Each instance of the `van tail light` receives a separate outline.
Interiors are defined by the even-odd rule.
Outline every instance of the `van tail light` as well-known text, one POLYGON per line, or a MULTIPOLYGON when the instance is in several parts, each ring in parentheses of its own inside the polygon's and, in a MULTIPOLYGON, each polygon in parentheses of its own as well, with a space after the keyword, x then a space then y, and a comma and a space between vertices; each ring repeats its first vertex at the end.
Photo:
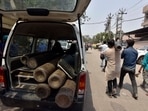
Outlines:
POLYGON ((4 72, 4 68, 2 67, 0 67, 0 87, 5 87, 5 83, 4 72))
POLYGON ((88 72, 81 72, 80 75, 78 87, 78 93, 79 95, 84 94, 86 85, 86 73, 88 72))

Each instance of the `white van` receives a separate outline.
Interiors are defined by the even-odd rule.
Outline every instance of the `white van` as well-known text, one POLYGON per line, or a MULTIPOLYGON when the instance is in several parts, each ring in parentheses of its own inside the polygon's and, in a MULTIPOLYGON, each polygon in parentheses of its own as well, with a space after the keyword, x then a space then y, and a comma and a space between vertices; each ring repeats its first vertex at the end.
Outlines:
POLYGON ((88 6, 91 0, 31 0, 7 1, 3 1, 0 5, 0 12, 2 15, 3 19, 9 18, 13 21, 16 21, 11 30, 8 36, 3 53, 2 64, 0 68, 0 95, 2 103, 7 106, 16 107, 20 107, 26 109, 46 108, 52 111, 73 111, 82 111, 83 107, 86 90, 86 84, 88 71, 86 70, 85 49, 82 37, 80 30, 80 18, 81 16, 88 6), (58 42, 62 40, 72 41, 71 47, 63 52, 58 42), (74 21, 78 20, 79 26, 79 31, 76 26, 76 25, 71 23, 76 22, 74 21))

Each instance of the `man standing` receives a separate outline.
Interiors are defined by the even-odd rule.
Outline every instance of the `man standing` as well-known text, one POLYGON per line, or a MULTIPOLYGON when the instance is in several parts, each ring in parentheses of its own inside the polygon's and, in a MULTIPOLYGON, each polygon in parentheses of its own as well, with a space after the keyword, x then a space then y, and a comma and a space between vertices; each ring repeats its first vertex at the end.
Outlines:
POLYGON ((127 73, 128 73, 132 84, 133 90, 133 97, 136 99, 138 99, 137 85, 135 77, 135 74, 136 62, 138 54, 137 50, 133 48, 134 43, 135 43, 133 39, 131 39, 131 38, 127 40, 127 45, 128 45, 126 49, 123 50, 121 54, 121 58, 123 59, 123 62, 120 75, 119 85, 119 89, 121 89, 123 85, 123 81, 126 74, 127 73))
MULTIPOLYGON (((140 69, 138 71, 140 75, 142 69, 143 80, 143 83, 141 85, 142 89, 143 87, 145 91, 146 90, 146 86, 148 86, 148 53, 146 53, 142 61, 140 69)), ((148 96, 148 92, 146 95, 148 96)), ((138 77, 138 75, 135 76, 138 77)))
POLYGON ((120 69, 120 65, 121 57, 120 50, 116 49, 115 46, 115 41, 112 39, 108 41, 108 49, 106 49, 103 53, 107 59, 107 62, 105 71, 105 75, 107 83, 107 90, 106 92, 110 98, 111 97, 113 96, 116 97, 117 80, 117 77, 119 77, 120 71, 121 67, 120 69))
MULTIPOLYGON (((105 57, 101 58, 102 51, 103 52, 108 48, 108 44, 107 46, 106 41, 103 41, 103 44, 99 46, 100 51, 101 53, 100 52, 100 57, 102 61, 101 60, 101 65, 99 66, 104 67, 106 66, 106 58, 105 57)), ((103 67, 103 69, 104 69, 104 68, 103 67)))

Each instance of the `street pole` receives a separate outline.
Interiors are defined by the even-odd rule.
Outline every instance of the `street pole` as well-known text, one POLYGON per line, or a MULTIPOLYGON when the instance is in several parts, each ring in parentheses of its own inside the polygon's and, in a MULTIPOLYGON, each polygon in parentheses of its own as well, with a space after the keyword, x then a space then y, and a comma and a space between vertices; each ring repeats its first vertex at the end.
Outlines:
POLYGON ((119 38, 119 14, 115 15, 117 16, 116 21, 116 34, 115 39, 118 38, 119 38))
POLYGON ((124 9, 119 9, 118 15, 119 14, 120 15, 118 23, 119 22, 121 22, 117 25, 120 25, 119 30, 120 28, 119 33, 119 37, 121 41, 122 39, 123 32, 122 29, 123 18, 123 14, 128 14, 124 11, 127 11, 124 9))
POLYGON ((113 16, 111 13, 110 13, 107 18, 107 23, 105 24, 106 28, 105 27, 105 32, 106 34, 107 32, 110 39, 111 26, 111 20, 113 16))

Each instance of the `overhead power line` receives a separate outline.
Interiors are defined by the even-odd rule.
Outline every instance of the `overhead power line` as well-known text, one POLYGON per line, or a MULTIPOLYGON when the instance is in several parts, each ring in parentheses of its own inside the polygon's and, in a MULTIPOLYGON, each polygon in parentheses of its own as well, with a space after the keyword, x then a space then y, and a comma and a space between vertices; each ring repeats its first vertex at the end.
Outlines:
POLYGON ((83 23, 83 25, 93 25, 105 23, 107 21, 101 21, 103 22, 99 22, 87 23, 83 23))
POLYGON ((140 17, 136 18, 127 20, 122 21, 125 22, 132 21, 144 18, 145 17, 140 17))
MULTIPOLYGON (((136 18, 127 20, 123 20, 123 22, 128 22, 137 20, 142 19, 145 17, 140 17, 136 18)), ((116 23, 111 27, 113 29, 117 27, 114 27, 116 23)))
MULTIPOLYGON (((100 21, 102 22, 98 22, 88 23, 84 23, 81 25, 95 25, 99 24, 106 23, 106 21, 100 21)), ((143 19, 145 17, 137 17, 139 18, 135 18, 127 20, 123 20, 123 22, 128 22, 140 19, 143 19)), ((116 21, 111 27, 113 28, 116 24, 116 21)))
POLYGON ((139 1, 131 7, 128 9, 126 10, 129 10, 133 8, 142 2, 144 0, 141 0, 139 1))
POLYGON ((142 13, 142 9, 147 3, 148 5, 148 0, 146 3, 146 0, 140 0, 138 1, 133 5, 131 7, 127 8, 127 11, 128 15, 126 16, 131 16, 136 14, 138 11, 138 14, 140 10, 142 13))
MULTIPOLYGON (((88 23, 84 23, 81 25, 95 25, 99 24, 106 23, 106 21, 101 21, 103 22, 98 22, 88 23)), ((123 22, 128 22, 140 19, 143 19, 145 17, 137 17, 139 18, 135 18, 127 20, 123 20, 123 22)), ((115 22, 111 27, 113 27, 117 24, 115 22)))

